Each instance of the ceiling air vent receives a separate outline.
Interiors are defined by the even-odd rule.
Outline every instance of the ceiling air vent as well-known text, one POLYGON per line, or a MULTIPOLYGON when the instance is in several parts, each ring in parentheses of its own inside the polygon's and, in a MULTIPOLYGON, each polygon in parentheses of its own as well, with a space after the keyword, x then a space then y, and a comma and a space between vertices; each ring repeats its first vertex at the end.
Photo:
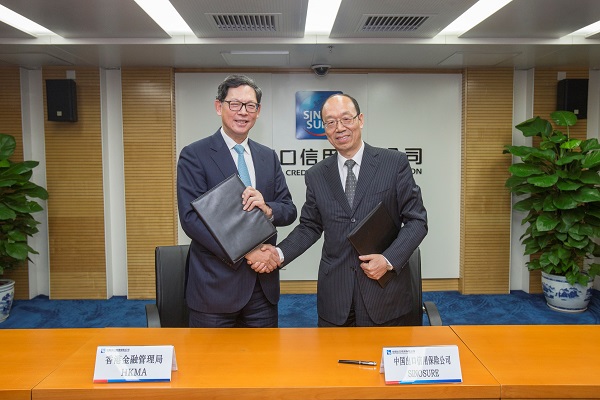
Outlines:
POLYGON ((417 30, 423 23, 429 19, 429 16, 401 15, 365 15, 363 18, 363 24, 359 31, 366 32, 405 32, 417 30))
POLYGON ((278 27, 278 21, 281 14, 211 14, 210 17, 220 31, 227 32, 276 32, 278 27))

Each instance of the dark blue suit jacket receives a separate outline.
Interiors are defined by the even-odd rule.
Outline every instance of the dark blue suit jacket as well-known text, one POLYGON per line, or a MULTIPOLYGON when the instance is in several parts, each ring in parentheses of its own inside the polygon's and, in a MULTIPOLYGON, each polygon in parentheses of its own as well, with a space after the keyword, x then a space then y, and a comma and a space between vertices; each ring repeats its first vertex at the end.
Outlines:
MULTIPOLYGON (((183 230, 192 240, 190 245, 188 282, 186 292, 187 303, 190 308, 201 312, 218 313, 236 312, 246 305, 252 294, 258 276, 247 264, 245 259, 234 265, 228 265, 221 260, 228 259, 191 206, 192 201, 237 171, 234 161, 219 130, 211 136, 197 141, 185 147, 180 153, 177 170, 177 191, 179 216, 183 230)), ((297 211, 290 194, 278 159, 274 150, 248 139, 256 176, 256 189, 261 192, 265 201, 273 211, 275 226, 287 226, 296 220, 297 211)), ((277 304, 280 295, 279 276, 278 270, 267 274, 258 274, 262 288, 268 300, 273 304, 277 304)), ((274 244, 277 237, 272 237, 269 242, 274 244)))
POLYGON ((318 274, 317 308, 320 317, 336 325, 341 325, 346 321, 351 307, 355 275, 369 316, 376 323, 380 324, 399 317, 410 311, 409 304, 406 300, 410 293, 408 289, 408 270, 402 268, 427 234, 427 215, 422 200, 420 188, 416 184, 406 155, 398 151, 373 147, 365 143, 365 147, 352 209, 345 197, 337 164, 337 156, 331 156, 311 167, 305 175, 306 189, 306 201, 301 210, 300 223, 279 245, 287 265, 317 241, 324 231, 324 241, 318 274), (374 280, 367 277, 360 267, 357 253, 347 239, 349 233, 379 202, 383 202, 396 226, 401 228, 397 238, 383 254, 395 268, 396 276, 383 288, 374 280))

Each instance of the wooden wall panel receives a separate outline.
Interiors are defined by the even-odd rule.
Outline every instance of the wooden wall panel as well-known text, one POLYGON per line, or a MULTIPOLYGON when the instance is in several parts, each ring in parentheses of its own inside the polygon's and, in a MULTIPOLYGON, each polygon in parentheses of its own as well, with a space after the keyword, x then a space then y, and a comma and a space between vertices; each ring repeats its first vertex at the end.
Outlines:
MULTIPOLYGON (((17 146, 14 154, 12 160, 19 161, 23 160, 22 120, 21 105, 20 82, 20 71, 18 67, 9 68, 0 68, 0 133, 9 134, 15 137, 17 146)), ((15 280, 15 299, 29 299, 29 281, 27 264, 23 262, 23 267, 6 271, 0 277, 15 280)))
MULTIPOLYGON (((569 79, 589 79, 589 70, 585 68, 570 68, 568 69, 536 69, 534 73, 534 100, 533 115, 549 120, 552 112, 557 110, 557 88, 559 77, 559 73, 569 79)), ((587 133, 587 119, 580 119, 575 126, 569 129, 571 137, 581 139, 586 139, 587 133)), ((538 271, 531 271, 529 279, 529 293, 542 293, 541 280, 541 273, 538 271)), ((534 143, 540 141, 535 139, 534 143)), ((563 128, 560 129, 564 132, 563 128)))
MULTIPOLYGON (((44 105, 44 121, 46 154, 47 188, 49 193, 48 212, 50 263, 50 298, 55 299, 102 299, 107 298, 104 211, 101 123, 100 81, 99 70, 95 68, 48 67, 43 69, 43 79, 65 79, 68 71, 74 71, 77 85, 78 122, 62 122, 48 121, 46 108, 44 105)), ((44 85, 44 104, 46 104, 45 83, 44 85)))
POLYGON ((461 174, 461 227, 460 272, 459 289, 463 294, 484 293, 509 293, 509 269, 511 204, 510 195, 504 184, 509 175, 508 170, 511 160, 510 156, 502 153, 504 144, 512 144, 513 83, 513 69, 476 70, 468 69, 464 71, 463 88, 463 124, 461 174))
POLYGON ((128 298, 155 298, 154 250, 156 246, 177 244, 177 214, 175 186, 175 167, 176 163, 174 103, 174 72, 171 68, 143 69, 126 68, 122 70, 123 116, 127 244, 128 298))

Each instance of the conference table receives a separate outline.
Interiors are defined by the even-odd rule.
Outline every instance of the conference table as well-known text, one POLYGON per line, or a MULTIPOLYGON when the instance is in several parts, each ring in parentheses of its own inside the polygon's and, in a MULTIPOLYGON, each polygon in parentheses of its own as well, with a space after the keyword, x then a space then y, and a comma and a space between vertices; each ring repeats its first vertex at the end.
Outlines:
POLYGON ((68 329, 62 330, 32 329, 28 330, 20 329, 10 329, 0 330, 0 338, 2 359, 0 363, 0 399, 23 400, 32 398, 32 388, 53 372, 61 362, 77 350, 100 331, 94 327, 89 329, 68 329))
POLYGON ((207 398, 230 399, 381 399, 400 398, 423 399, 499 399, 500 385, 448 325, 436 327, 369 328, 195 329, 141 328, 106 328, 97 332, 32 388, 32 400, 103 399, 203 399, 207 398), (428 346, 437 344, 458 345, 463 383, 425 385, 386 385, 379 370, 382 348, 390 346, 428 346), (172 373, 170 382, 92 383, 97 346, 139 346, 143 345, 174 345, 178 369, 172 373), (338 359, 374 360, 378 366, 338 364, 338 359))
POLYGON ((296 399, 600 399, 600 371, 595 366, 600 355, 600 327, 594 325, 534 326, 455 326, 374 328, 205 329, 133 328, 0 330, 4 358, 0 366, 0 399, 148 399, 263 399, 267 398, 296 399), (463 382, 459 383, 386 385, 379 368, 382 347, 431 346, 436 345, 458 345, 463 382), (146 345, 173 345, 178 366, 169 382, 92 383, 97 346, 142 346, 146 345), (373 360, 377 366, 339 364, 338 359, 373 360))
POLYGON ((600 369, 598 365, 600 358, 600 325, 527 325, 511 326, 452 326, 453 330, 486 367, 501 385, 501 397, 507 399, 600 399, 600 369))

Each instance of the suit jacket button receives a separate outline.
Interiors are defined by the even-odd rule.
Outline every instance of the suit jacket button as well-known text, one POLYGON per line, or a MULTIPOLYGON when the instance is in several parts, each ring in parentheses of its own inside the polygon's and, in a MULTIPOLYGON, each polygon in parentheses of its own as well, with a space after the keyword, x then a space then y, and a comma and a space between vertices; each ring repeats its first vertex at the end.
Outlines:
POLYGON ((352 223, 355 223, 356 221, 355 217, 354 219, 353 217, 351 220, 352 223))

